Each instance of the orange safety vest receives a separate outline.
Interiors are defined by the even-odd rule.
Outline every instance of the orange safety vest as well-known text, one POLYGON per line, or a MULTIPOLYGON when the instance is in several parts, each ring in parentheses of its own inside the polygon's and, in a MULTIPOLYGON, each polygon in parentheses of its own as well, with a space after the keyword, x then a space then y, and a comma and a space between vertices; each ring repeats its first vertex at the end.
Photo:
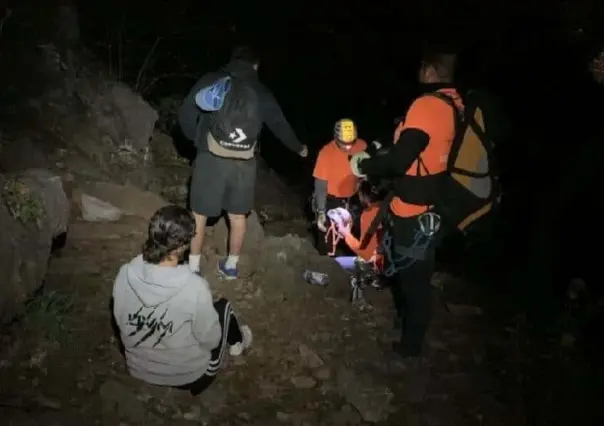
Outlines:
MULTIPOLYGON (((407 176, 418 176, 433 175, 445 172, 447 168, 447 162, 453 140, 455 136, 455 123, 451 111, 451 107, 441 100, 432 96, 422 96, 414 101, 409 109, 405 118, 396 128, 394 134, 394 143, 397 143, 401 134, 405 129, 414 128, 424 131, 429 137, 429 142, 426 148, 412 164, 406 172, 407 176)), ((412 217, 417 216, 429 210, 432 206, 412 204, 406 202, 398 197, 394 197, 390 204, 390 211, 398 217, 412 217)), ((439 92, 451 96, 459 107, 463 108, 460 97, 455 89, 440 89, 439 92)))
POLYGON ((367 144, 364 140, 359 138, 350 151, 346 152, 340 149, 335 141, 332 140, 321 149, 318 155, 313 172, 313 178, 327 181, 327 189, 328 195, 338 198, 348 198, 352 196, 356 193, 359 179, 351 172, 349 161, 351 156, 367 149, 367 144))

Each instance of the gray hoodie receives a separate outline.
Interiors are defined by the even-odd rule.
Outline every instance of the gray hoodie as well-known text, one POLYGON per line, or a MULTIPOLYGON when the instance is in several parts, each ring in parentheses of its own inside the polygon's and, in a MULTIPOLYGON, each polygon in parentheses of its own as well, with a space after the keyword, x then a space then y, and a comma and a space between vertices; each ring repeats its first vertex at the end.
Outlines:
POLYGON ((146 263, 140 255, 121 267, 114 284, 113 294, 114 302, 113 313, 121 334, 122 341, 125 347, 127 367, 133 377, 158 385, 178 386, 193 382, 205 373, 209 364, 211 350, 218 346, 221 336, 221 328, 208 283, 205 279, 191 272, 188 266, 165 267, 146 263))

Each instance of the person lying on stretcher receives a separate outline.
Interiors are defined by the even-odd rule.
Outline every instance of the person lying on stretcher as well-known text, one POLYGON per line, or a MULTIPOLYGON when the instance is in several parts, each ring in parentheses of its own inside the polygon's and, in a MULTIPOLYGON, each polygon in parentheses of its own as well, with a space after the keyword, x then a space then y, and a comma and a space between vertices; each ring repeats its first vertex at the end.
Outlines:
POLYGON ((351 283, 352 289, 352 302, 363 300, 362 289, 368 285, 378 288, 382 287, 380 281, 380 272, 383 267, 383 259, 379 251, 380 229, 367 239, 367 232, 378 212, 380 201, 385 197, 385 191, 367 181, 361 181, 358 193, 363 209, 356 225, 351 214, 345 208, 330 209, 327 214, 330 224, 327 235, 332 234, 333 243, 337 244, 342 238, 349 247, 357 256, 342 256, 334 258, 344 269, 352 273, 351 283), (357 228, 358 230, 358 237, 354 235, 357 228))

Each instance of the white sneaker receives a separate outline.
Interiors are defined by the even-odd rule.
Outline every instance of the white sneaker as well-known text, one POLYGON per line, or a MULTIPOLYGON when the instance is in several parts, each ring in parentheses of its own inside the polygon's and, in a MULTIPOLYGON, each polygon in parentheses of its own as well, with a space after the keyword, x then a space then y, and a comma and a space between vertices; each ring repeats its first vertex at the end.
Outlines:
POLYGON ((230 356, 238 356, 242 354, 244 350, 245 350, 251 346, 253 338, 252 332, 249 326, 243 324, 240 328, 243 338, 242 342, 231 345, 229 349, 230 356))

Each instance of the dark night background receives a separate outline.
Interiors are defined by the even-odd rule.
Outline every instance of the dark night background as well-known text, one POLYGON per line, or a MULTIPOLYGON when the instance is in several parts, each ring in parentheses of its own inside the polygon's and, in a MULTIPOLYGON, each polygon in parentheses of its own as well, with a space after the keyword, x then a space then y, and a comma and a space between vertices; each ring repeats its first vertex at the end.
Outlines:
MULTIPOLYGON (((332 137, 332 125, 337 118, 350 117, 358 123, 360 136, 367 140, 391 138, 394 118, 403 114, 420 89, 416 80, 418 60, 425 48, 457 52, 461 56, 458 77, 460 87, 486 89, 501 105, 506 134, 497 147, 502 170, 504 201, 495 239, 475 250, 451 246, 443 257, 445 266, 476 277, 486 301, 502 317, 524 311, 537 339, 548 340, 547 332, 565 308, 565 291, 572 277, 584 278, 595 301, 604 293, 598 270, 597 248, 601 220, 596 200, 602 172, 595 153, 604 136, 604 88, 594 81, 587 64, 604 47, 601 6, 585 2, 547 2, 473 1, 369 2, 230 2, 109 0, 101 2, 80 2, 80 22, 83 42, 124 81, 134 86, 140 69, 155 44, 144 79, 143 95, 152 103, 169 96, 180 100, 200 75, 224 64, 234 43, 253 44, 261 53, 260 79, 272 90, 301 141, 310 147, 310 159, 302 160, 285 149, 266 130, 261 141, 261 152, 271 167, 287 178, 303 198, 308 193, 314 154, 332 137)), ((580 363, 595 361, 602 356, 602 317, 584 324, 580 363)), ((591 395, 602 389, 589 372, 575 383, 591 395)), ((556 373, 546 369, 534 373, 529 385, 538 393, 544 376, 556 373)))
MULTIPOLYGON (((530 253, 532 231, 547 221, 548 249, 554 249, 556 261, 549 260, 549 281, 538 293, 541 299, 554 280, 554 300, 574 275, 591 281, 589 250, 576 250, 591 243, 580 224, 583 220, 574 207, 580 204, 582 213, 593 212, 593 191, 582 192, 596 176, 570 183, 567 175, 575 176, 575 162, 589 161, 593 156, 584 154, 598 137, 598 118, 602 116, 601 87, 594 83, 586 64, 601 46, 602 31, 597 24, 598 8, 586 3, 571 10, 564 2, 541 3, 493 2, 405 2, 371 6, 346 2, 265 3, 154 1, 142 8, 139 1, 110 1, 81 7, 82 32, 101 57, 116 63, 119 53, 123 54, 123 79, 134 83, 139 69, 157 39, 149 73, 162 76, 145 94, 151 100, 188 91, 197 76, 224 63, 235 43, 251 43, 262 52, 261 78, 274 92, 299 137, 314 153, 331 138, 332 123, 340 117, 352 117, 359 125, 361 137, 369 140, 391 138, 394 118, 401 115, 420 89, 416 81, 418 61, 424 48, 450 50, 460 55, 459 83, 462 87, 487 89, 503 107, 507 135, 499 147, 506 198, 502 223, 503 234, 512 237, 505 252, 506 262, 516 266, 528 276, 530 267, 522 263, 537 253, 530 253), (575 188, 563 202, 559 196, 565 181, 575 188), (123 39, 122 51, 118 53, 119 37, 123 39)), ((308 183, 313 160, 300 161, 273 139, 268 130, 262 140, 261 151, 272 167, 295 183, 308 183)))

